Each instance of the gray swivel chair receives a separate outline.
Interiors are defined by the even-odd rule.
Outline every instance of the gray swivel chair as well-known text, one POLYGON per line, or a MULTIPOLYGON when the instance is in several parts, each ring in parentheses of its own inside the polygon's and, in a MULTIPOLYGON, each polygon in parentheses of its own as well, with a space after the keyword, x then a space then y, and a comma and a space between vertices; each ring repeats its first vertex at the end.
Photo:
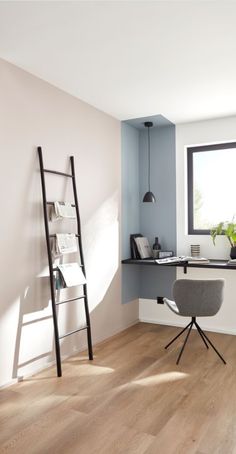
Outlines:
POLYGON ((223 299, 224 279, 201 280, 179 279, 174 282, 173 287, 173 294, 174 302, 164 297, 164 301, 172 312, 180 316, 191 317, 191 322, 173 339, 166 345, 166 349, 188 329, 188 332, 176 362, 177 365, 180 360, 188 339, 194 324, 206 347, 209 348, 208 344, 213 348, 224 364, 226 364, 225 360, 220 354, 204 332, 202 330, 196 321, 196 317, 205 317, 214 316, 220 309, 223 299))

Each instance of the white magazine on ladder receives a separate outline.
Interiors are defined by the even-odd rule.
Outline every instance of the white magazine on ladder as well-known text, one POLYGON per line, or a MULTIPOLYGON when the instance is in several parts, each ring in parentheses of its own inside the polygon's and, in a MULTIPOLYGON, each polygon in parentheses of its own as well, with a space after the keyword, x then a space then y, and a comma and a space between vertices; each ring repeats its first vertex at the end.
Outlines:
POLYGON ((63 202, 55 201, 52 207, 51 214, 50 219, 51 217, 51 221, 56 221, 64 218, 71 219, 76 219, 76 210, 72 203, 68 202, 63 202))
POLYGON ((65 263, 67 264, 62 264, 58 265, 58 267, 65 282, 66 287, 70 287, 78 285, 81 285, 86 283, 86 279, 78 263, 65 263))
POLYGON ((71 233, 65 233, 67 234, 60 233, 62 234, 58 233, 56 235, 56 253, 59 254, 64 254, 77 252, 77 240, 75 234, 71 233))

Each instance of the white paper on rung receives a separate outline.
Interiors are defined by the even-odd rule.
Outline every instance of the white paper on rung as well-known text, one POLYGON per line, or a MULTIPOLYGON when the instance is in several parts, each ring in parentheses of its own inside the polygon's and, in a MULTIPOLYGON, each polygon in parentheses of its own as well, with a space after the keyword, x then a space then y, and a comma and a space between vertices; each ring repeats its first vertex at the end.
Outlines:
POLYGON ((56 251, 60 254, 64 254, 77 252, 77 240, 75 234, 71 233, 61 234, 57 233, 56 236, 56 251))
POLYGON ((71 219, 75 219, 76 217, 76 211, 74 206, 72 206, 73 204, 69 202, 63 202, 55 201, 54 204, 53 209, 51 213, 51 220, 57 220, 65 218, 71 219))
POLYGON ((62 264, 58 265, 58 267, 62 275, 64 280, 67 287, 73 287, 71 286, 81 285, 86 283, 86 279, 78 263, 68 263, 66 264, 62 264))

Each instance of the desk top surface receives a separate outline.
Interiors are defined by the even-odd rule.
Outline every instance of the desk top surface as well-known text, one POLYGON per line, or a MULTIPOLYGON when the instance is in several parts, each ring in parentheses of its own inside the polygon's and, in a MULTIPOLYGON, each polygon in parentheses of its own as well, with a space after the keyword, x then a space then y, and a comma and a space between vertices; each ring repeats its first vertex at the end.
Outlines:
POLYGON ((231 269, 236 270, 236 265, 232 264, 229 264, 227 260, 221 260, 213 259, 215 260, 210 260, 210 262, 204 263, 201 262, 197 263, 189 263, 186 261, 164 264, 158 264, 154 259, 150 258, 151 259, 128 259, 122 260, 122 264, 142 265, 146 265, 167 266, 188 267, 199 268, 205 268, 226 269, 231 269))

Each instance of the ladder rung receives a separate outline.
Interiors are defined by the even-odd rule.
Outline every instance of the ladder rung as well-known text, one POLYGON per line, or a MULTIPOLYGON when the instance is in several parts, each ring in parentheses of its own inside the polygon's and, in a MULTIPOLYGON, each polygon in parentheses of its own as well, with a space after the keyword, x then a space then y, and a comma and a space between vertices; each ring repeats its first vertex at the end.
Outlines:
POLYGON ((88 329, 88 326, 86 326, 81 328, 80 328, 65 334, 61 336, 59 336, 59 339, 61 339, 65 337, 69 336, 75 333, 83 330, 88 329))
POLYGON ((73 178, 73 175, 61 172, 48 169, 46 169, 42 170, 46 173, 49 173, 58 175, 67 177, 72 178, 73 178))
POLYGON ((84 299, 85 297, 85 295, 79 297, 68 299, 63 301, 59 301, 54 304, 58 305, 74 301, 81 299, 84 299))
MULTIPOLYGON (((55 202, 51 201, 47 201, 47 203, 46 201, 47 205, 54 205, 55 202)), ((72 207, 75 207, 75 204, 71 204, 72 207)), ((63 202, 58 202, 61 203, 65 203, 63 202)))
MULTIPOLYGON (((56 234, 50 234, 49 237, 51 238, 55 238, 56 236, 56 234)), ((74 234, 77 238, 81 235, 75 234, 74 234)))

